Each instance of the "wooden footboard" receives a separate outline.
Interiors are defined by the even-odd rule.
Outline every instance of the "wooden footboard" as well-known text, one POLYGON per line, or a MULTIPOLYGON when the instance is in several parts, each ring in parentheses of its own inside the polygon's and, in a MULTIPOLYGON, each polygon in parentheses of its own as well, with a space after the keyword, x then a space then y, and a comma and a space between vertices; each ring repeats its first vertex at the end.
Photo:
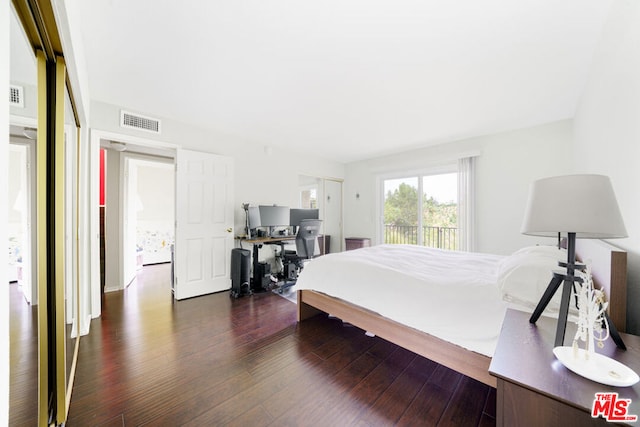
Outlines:
POLYGON ((442 365, 475 379, 492 387, 496 387, 497 382, 495 377, 491 376, 488 371, 491 358, 481 354, 467 350, 461 347, 381 316, 376 313, 322 293, 308 290, 299 290, 297 295, 298 299, 298 322, 322 312, 327 313, 337 317, 344 321, 442 365))

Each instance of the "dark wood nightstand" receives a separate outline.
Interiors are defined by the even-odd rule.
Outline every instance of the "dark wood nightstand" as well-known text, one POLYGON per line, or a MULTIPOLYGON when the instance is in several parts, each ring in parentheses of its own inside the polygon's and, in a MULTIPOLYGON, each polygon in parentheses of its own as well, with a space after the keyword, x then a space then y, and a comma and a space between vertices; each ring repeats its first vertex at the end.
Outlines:
POLYGON ((346 248, 347 252, 349 250, 357 249, 365 247, 369 247, 371 245, 370 240, 369 238, 355 237, 347 237, 346 239, 345 237, 346 248))
MULTIPOLYGON (((490 373, 497 377, 497 395, 496 414, 498 426, 575 426, 612 425, 602 418, 594 419, 591 415, 595 394, 601 392, 617 392, 620 399, 631 399, 628 408, 628 415, 637 415, 639 419, 629 425, 640 425, 640 383, 630 387, 611 387, 588 380, 568 370, 557 360, 552 352, 556 326, 556 320, 542 317, 534 324, 529 323, 530 314, 508 309, 497 346, 489 368, 490 373)), ((606 341, 604 349, 597 349, 599 353, 615 359, 628 366, 636 372, 640 372, 640 337, 626 334, 620 334, 628 350, 619 350, 610 339, 606 341)), ((568 323, 565 344, 569 346, 575 333, 575 324, 568 323)))

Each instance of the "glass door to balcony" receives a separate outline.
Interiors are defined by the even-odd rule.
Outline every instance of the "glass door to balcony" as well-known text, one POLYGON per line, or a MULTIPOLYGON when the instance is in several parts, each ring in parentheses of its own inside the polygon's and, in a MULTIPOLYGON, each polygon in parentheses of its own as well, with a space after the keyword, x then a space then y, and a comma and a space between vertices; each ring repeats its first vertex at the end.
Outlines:
POLYGON ((400 244, 414 244, 437 248, 456 250, 458 246, 458 172, 450 172, 389 179, 383 180, 384 197, 383 234, 385 243, 400 244))

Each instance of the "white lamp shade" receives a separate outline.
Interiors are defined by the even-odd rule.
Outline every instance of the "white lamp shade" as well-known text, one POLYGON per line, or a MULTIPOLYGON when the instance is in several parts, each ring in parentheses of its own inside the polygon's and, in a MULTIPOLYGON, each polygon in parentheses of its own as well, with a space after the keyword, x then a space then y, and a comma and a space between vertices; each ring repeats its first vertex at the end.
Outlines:
POLYGON ((536 180, 531 186, 521 233, 529 235, 555 237, 559 231, 565 233, 569 232, 576 233, 576 238, 618 238, 627 237, 627 233, 610 180, 607 176, 599 175, 567 175, 536 180))

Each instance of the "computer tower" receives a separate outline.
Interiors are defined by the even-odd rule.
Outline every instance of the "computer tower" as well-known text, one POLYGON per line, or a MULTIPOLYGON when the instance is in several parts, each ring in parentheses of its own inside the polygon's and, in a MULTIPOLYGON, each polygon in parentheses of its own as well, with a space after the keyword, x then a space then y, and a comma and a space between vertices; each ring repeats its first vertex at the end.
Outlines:
POLYGON ((233 248, 231 256, 231 269, 230 273, 231 277, 231 296, 235 298, 245 295, 251 294, 250 283, 250 268, 251 252, 245 249, 233 248))
POLYGON ((298 269, 297 265, 293 262, 289 262, 284 265, 284 274, 285 280, 296 280, 298 276, 298 269))
POLYGON ((256 269, 253 273, 252 290, 255 292, 262 292, 267 291, 271 282, 270 275, 271 277, 271 265, 265 262, 261 262, 256 265, 256 269))

